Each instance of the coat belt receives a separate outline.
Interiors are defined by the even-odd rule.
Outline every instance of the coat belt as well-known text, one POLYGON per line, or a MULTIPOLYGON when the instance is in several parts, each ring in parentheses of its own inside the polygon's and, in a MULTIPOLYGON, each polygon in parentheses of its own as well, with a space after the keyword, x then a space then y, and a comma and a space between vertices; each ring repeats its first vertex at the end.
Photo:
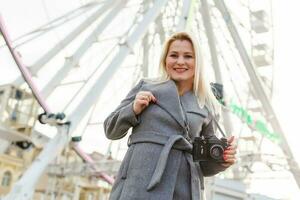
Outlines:
MULTIPOLYGON (((196 167, 196 165, 193 161, 191 153, 192 151, 192 144, 185 139, 182 135, 175 135, 167 136, 159 134, 155 132, 137 132, 129 136, 128 142, 128 146, 138 143, 152 143, 159 144, 164 146, 161 152, 151 179, 148 185, 147 190, 149 191, 155 188, 161 180, 164 171, 166 167, 169 154, 171 149, 175 149, 179 150, 184 151, 184 155, 186 156, 188 163, 190 167, 191 177, 191 184, 192 200, 199 200, 200 196, 200 188, 199 173, 196 167)), ((200 174, 201 184, 203 184, 203 178, 200 174)))

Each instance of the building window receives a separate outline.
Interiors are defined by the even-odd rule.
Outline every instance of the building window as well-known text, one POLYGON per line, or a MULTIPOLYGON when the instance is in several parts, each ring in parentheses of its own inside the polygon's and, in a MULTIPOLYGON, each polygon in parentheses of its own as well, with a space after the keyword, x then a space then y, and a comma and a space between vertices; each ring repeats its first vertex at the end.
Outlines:
POLYGON ((12 178, 11 172, 7 171, 6 171, 3 176, 1 185, 4 187, 8 187, 10 185, 12 178))

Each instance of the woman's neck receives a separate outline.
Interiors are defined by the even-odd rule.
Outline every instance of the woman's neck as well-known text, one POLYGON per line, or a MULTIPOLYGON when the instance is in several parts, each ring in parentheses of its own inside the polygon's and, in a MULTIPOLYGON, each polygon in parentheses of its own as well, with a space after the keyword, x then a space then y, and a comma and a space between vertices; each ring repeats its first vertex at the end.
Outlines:
POLYGON ((176 84, 179 95, 181 96, 185 93, 192 90, 193 89, 193 85, 192 84, 188 84, 180 82, 175 82, 176 84))

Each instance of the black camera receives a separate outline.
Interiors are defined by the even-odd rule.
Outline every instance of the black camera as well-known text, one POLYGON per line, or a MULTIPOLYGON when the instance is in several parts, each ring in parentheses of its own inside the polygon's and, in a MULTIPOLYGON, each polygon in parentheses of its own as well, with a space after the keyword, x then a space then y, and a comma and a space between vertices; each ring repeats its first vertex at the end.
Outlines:
POLYGON ((226 138, 217 139, 216 137, 206 138, 203 136, 199 137, 195 137, 193 144, 193 160, 196 161, 207 161, 224 162, 223 155, 225 149, 229 146, 226 138))

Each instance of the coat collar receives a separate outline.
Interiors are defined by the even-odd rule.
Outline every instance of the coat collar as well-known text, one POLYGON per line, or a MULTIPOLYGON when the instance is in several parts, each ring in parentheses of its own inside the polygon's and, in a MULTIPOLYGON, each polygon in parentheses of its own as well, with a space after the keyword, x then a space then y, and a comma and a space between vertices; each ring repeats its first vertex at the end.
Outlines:
POLYGON ((191 91, 190 91, 181 96, 181 100, 183 103, 184 108, 186 112, 191 113, 197 114, 203 117, 204 118, 208 117, 208 111, 206 107, 200 108, 198 102, 198 100, 195 94, 191 91))
POLYGON ((167 112, 184 128, 185 128, 184 122, 183 113, 181 109, 178 92, 177 89, 175 82, 172 80, 167 80, 167 81, 156 83, 146 84, 143 89, 152 92, 152 94, 156 97, 157 101, 157 105, 159 106, 167 112))
POLYGON ((202 116, 202 117, 206 117, 207 116, 207 112, 204 107, 202 110, 198 105, 197 98, 192 91, 189 91, 179 98, 179 96, 177 88, 175 82, 172 80, 167 80, 167 81, 156 83, 146 84, 144 85, 142 90, 146 90, 151 91, 156 98, 157 100, 157 104, 170 114, 184 129, 185 127, 184 118, 184 114, 182 108, 180 104, 180 98, 184 100, 187 103, 184 103, 184 108, 186 112, 188 112, 198 114, 202 116))

